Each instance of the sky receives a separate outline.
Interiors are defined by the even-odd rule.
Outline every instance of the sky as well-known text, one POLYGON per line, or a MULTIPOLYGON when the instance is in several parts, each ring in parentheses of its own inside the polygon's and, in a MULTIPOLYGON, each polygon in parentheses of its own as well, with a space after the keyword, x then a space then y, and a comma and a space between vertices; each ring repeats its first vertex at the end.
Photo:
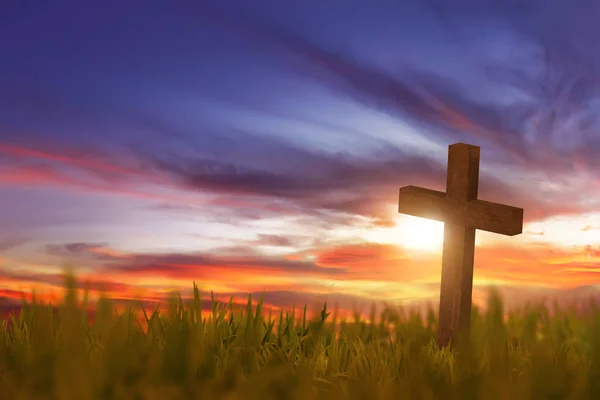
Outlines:
POLYGON ((563 300, 599 295, 600 227, 600 137, 599 130, 600 56, 596 50, 600 4, 587 0, 532 0, 274 1, 149 1, 140 6, 121 2, 13 1, 0 6, 0 241, 0 307, 10 308, 34 288, 50 294, 61 287, 65 267, 72 268, 94 293, 101 290, 119 301, 141 296, 149 302, 162 301, 173 288, 188 296, 195 280, 206 297, 212 289, 222 299, 264 295, 266 306, 288 308, 295 304, 336 304, 345 310, 369 304, 435 304, 439 298, 443 223, 397 214, 398 189, 409 184, 444 191, 448 145, 461 141, 481 147, 479 198, 525 209, 523 234, 511 237, 477 231, 473 303, 483 304, 489 287, 496 286, 510 306, 547 298, 563 300))

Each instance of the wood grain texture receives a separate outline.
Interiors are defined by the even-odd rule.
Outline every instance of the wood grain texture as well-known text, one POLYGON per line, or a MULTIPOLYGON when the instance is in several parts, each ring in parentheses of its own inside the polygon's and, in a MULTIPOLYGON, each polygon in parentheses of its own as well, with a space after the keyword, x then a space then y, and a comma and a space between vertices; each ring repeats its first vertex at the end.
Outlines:
POLYGON ((440 300, 438 344, 440 348, 455 343, 469 332, 471 308, 476 229, 512 236, 522 233, 523 209, 510 206, 477 199, 478 191, 480 152, 479 147, 462 143, 457 143, 449 146, 446 192, 442 192, 413 186, 400 187, 399 194, 398 212, 409 215, 445 222, 440 300))

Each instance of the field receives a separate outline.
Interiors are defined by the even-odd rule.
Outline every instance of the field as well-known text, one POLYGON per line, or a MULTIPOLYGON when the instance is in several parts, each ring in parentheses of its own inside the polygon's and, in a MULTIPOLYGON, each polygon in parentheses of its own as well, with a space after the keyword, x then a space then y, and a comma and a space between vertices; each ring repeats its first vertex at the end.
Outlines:
POLYGON ((433 312, 423 316, 389 308, 370 320, 340 321, 335 312, 330 313, 325 306, 315 319, 306 320, 306 311, 271 314, 261 304, 238 307, 213 301, 211 313, 203 313, 197 286, 189 303, 174 296, 163 316, 156 310, 144 310, 141 324, 134 308, 117 314, 109 299, 100 299, 94 321, 90 322, 84 310, 85 303, 75 299, 74 280, 70 277, 64 301, 58 308, 34 302, 24 303, 18 317, 12 315, 5 319, 0 334, 0 391, 2 399, 261 399, 572 399, 600 399, 600 310, 592 307, 585 313, 568 310, 549 310, 541 305, 505 314, 500 297, 491 292, 486 313, 473 309, 471 341, 452 352, 438 350, 435 342, 436 318, 433 312))

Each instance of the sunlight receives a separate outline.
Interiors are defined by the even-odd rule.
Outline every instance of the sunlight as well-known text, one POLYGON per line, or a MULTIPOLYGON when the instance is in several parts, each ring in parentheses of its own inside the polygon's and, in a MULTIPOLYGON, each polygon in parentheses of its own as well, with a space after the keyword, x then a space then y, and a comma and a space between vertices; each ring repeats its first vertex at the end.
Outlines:
POLYGON ((542 242, 551 244, 558 247, 571 248, 574 246, 596 246, 600 245, 600 213, 585 213, 587 214, 560 216, 551 217, 544 220, 532 222, 526 225, 524 229, 525 238, 531 242, 542 242))
POLYGON ((443 243, 444 224, 442 222, 421 218, 405 215, 407 216, 400 216, 400 220, 394 229, 398 237, 398 243, 409 248, 417 250, 436 251, 441 251, 443 243))
POLYGON ((432 220, 405 215, 398 215, 396 218, 396 226, 389 228, 376 228, 366 233, 366 239, 373 242, 384 244, 394 244, 414 250, 433 252, 441 252, 443 243, 443 232, 444 223, 432 220))

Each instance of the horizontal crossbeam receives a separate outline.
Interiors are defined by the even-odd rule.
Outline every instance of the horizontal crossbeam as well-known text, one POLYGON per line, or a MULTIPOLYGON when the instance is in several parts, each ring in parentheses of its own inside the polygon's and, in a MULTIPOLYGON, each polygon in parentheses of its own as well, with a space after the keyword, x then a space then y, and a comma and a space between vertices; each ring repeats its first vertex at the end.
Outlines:
POLYGON ((447 198, 446 193, 414 186, 406 186, 399 189, 399 201, 398 212, 418 217, 436 220, 443 222, 462 222, 466 228, 471 228, 506 235, 513 236, 522 233, 523 209, 515 207, 477 199, 465 202, 459 202, 447 198))

